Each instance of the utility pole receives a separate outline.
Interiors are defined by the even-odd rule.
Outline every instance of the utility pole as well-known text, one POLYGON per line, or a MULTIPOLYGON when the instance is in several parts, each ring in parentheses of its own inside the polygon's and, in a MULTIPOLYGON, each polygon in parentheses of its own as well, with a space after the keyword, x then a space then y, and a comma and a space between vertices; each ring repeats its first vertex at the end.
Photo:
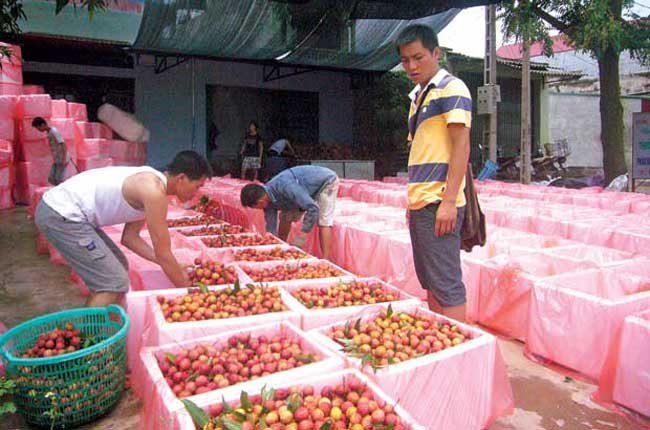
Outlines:
POLYGON ((524 184, 529 184, 531 180, 531 122, 530 118, 531 114, 530 60, 530 39, 527 34, 524 34, 522 46, 523 47, 522 66, 521 123, 521 140, 520 163, 520 182, 524 184))
POLYGON ((487 138, 489 153, 489 159, 495 163, 497 162, 497 108, 496 104, 499 100, 497 82, 497 67, 496 44, 496 5, 492 4, 485 8, 486 16, 485 49, 484 72, 484 85, 488 87, 493 93, 496 99, 492 101, 493 106, 488 115, 490 119, 485 122, 485 134, 487 138))

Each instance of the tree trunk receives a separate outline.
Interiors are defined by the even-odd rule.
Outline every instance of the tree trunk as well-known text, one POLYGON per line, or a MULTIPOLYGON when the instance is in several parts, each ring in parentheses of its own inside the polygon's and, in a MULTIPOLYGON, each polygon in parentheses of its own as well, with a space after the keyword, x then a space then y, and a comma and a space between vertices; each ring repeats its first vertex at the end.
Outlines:
POLYGON ((606 183, 608 184, 617 176, 627 173, 627 168, 625 158, 625 148, 623 110, 620 97, 619 60, 620 55, 611 48, 606 50, 598 60, 600 87, 601 142, 603 151, 603 163, 606 183))

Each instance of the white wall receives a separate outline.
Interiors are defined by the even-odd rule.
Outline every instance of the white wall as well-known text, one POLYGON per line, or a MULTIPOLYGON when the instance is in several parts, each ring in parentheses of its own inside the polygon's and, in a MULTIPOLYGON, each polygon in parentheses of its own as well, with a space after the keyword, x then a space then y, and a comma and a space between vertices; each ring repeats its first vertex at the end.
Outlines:
POLYGON ((136 66, 135 72, 136 80, 135 88, 136 114, 151 132, 151 139, 148 154, 150 164, 159 168, 169 161, 178 150, 193 148, 199 152, 204 152, 206 139, 206 85, 217 85, 271 89, 319 92, 319 132, 321 141, 352 142, 353 98, 348 74, 322 71, 308 73, 269 82, 263 82, 263 66, 239 63, 191 60, 156 76, 153 66, 136 66), (193 77, 194 75, 194 104, 192 100, 193 77))
MULTIPOLYGON (((548 113, 549 135, 551 141, 567 138, 571 154, 568 159, 567 165, 585 167, 602 167, 602 149, 600 137, 600 112, 598 95, 568 94, 548 92, 548 113)), ((632 98, 622 98, 624 113, 626 158, 629 164, 631 157, 632 112, 641 112, 641 100, 632 98)))

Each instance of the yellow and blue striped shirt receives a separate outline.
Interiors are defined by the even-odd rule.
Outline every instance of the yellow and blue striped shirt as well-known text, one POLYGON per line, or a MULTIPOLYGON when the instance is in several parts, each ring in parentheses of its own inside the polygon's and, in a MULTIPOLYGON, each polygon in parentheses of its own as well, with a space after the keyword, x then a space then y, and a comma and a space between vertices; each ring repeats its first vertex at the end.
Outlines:
MULTIPOLYGON (((411 144, 408 165, 409 182, 408 187, 408 208, 416 210, 442 200, 446 184, 448 169, 452 151, 452 142, 447 128, 448 124, 456 123, 463 124, 466 128, 471 128, 472 105, 471 94, 463 81, 451 75, 445 69, 440 69, 423 90, 431 87, 426 94, 416 123, 415 119, 417 94, 422 90, 419 84, 409 95, 412 101, 409 116, 409 140, 411 144)), ((456 207, 465 206, 464 188, 465 184, 463 179, 456 200, 456 207)))

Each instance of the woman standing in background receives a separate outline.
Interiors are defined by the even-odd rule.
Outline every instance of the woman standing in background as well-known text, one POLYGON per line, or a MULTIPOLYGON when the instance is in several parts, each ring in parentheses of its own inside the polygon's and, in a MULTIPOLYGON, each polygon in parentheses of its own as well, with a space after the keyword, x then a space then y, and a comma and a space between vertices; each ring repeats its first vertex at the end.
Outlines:
POLYGON ((261 168, 261 160, 264 148, 262 139, 258 132, 258 127, 256 121, 251 121, 249 124, 240 153, 243 157, 241 169, 241 179, 246 179, 246 177, 248 170, 253 170, 253 181, 257 180, 260 168, 261 168))

